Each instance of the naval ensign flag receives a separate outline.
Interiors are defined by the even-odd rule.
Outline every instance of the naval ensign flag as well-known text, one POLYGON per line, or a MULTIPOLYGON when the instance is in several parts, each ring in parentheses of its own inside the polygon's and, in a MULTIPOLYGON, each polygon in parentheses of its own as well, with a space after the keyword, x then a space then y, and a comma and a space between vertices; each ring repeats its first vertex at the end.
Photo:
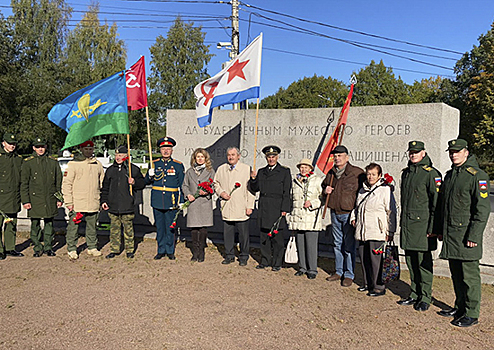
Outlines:
POLYGON ((194 92, 197 99, 196 106, 196 113, 199 126, 203 127, 211 124, 213 108, 222 105, 236 103, 252 98, 258 98, 260 91, 260 77, 261 63, 262 41, 262 32, 258 37, 253 40, 246 48, 219 73, 212 77, 200 83, 194 88, 194 92))

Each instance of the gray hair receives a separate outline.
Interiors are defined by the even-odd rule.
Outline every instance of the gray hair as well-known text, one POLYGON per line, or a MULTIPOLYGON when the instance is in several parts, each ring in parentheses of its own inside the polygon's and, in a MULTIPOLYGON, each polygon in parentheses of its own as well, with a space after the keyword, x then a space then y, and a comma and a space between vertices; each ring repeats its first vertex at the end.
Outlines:
POLYGON ((227 148, 227 153, 232 150, 235 150, 239 156, 240 155, 241 155, 240 149, 238 147, 232 146, 227 148))

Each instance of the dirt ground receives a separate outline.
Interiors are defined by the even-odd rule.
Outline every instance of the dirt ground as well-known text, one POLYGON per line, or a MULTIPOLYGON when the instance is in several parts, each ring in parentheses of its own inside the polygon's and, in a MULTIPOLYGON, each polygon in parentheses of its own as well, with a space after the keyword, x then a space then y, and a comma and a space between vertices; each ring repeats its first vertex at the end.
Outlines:
MULTIPOLYGON (((319 259, 320 272, 315 280, 295 276, 293 267, 284 268, 279 272, 255 270, 256 262, 252 257, 245 268, 235 263, 222 266, 221 246, 209 245, 204 263, 192 263, 190 251, 183 242, 177 245, 177 260, 152 260, 156 250, 155 240, 145 240, 139 243, 134 261, 123 254, 112 260, 90 257, 84 249, 78 261, 68 261, 62 235, 58 236, 57 257, 33 258, 26 239, 18 236, 25 258, 8 258, 0 263, 0 349, 303 349, 372 349, 385 347, 391 349, 481 349, 494 348, 494 286, 484 284, 480 324, 465 330, 451 326, 448 319, 438 316, 436 312, 451 305, 454 299, 451 282, 449 278, 434 278, 434 304, 428 312, 420 313, 395 303, 401 297, 409 295, 407 271, 402 272, 402 281, 391 284, 385 296, 373 298, 357 291, 357 284, 345 289, 337 283, 324 281, 334 263, 329 259, 319 259)), ((109 253, 107 238, 100 237, 103 254, 109 253)))

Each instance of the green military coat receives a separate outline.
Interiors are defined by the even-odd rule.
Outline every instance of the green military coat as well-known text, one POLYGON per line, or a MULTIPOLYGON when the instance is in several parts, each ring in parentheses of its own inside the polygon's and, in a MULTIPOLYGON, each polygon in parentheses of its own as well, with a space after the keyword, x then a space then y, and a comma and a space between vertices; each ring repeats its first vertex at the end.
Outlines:
POLYGON ((5 213, 18 213, 21 209, 20 203, 21 205, 20 189, 22 158, 21 156, 14 152, 10 153, 6 152, 3 147, 0 146, 0 209, 5 213))
POLYGON ((51 218, 56 216, 58 212, 57 204, 57 200, 54 194, 61 190, 62 176, 60 166, 56 160, 46 155, 39 156, 35 153, 32 157, 26 158, 22 166, 21 177, 21 199, 23 204, 30 203, 32 207, 28 212, 28 216, 34 218, 51 218))
POLYGON ((437 249, 437 238, 428 238, 426 234, 433 233, 434 216, 439 190, 441 183, 441 175, 438 170, 432 167, 432 162, 427 153, 424 158, 419 162, 415 164, 409 162, 408 167, 403 169, 401 177, 401 216, 400 223, 401 227, 400 242, 401 248, 405 250, 424 251, 429 251, 437 249))
POLYGON ((447 259, 470 260, 481 260, 482 254, 483 232, 486 226, 490 212, 489 187, 489 177, 484 171, 480 170, 478 163, 472 154, 462 166, 453 168, 446 173, 440 192, 440 211, 441 219, 439 223, 442 230, 443 244, 440 258, 447 259), (477 243, 476 247, 471 248, 466 245, 467 240, 477 243))

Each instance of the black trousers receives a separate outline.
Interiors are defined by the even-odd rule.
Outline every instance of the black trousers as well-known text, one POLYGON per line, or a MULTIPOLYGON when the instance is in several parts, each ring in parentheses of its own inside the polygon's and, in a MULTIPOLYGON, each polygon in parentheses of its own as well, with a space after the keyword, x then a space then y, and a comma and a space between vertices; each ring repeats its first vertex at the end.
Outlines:
POLYGON ((270 229, 261 228, 260 232, 260 236, 261 264, 274 267, 281 267, 283 261, 284 243, 283 232, 280 228, 278 233, 273 235, 273 237, 268 236, 270 229))
POLYGON ((224 221, 224 238, 225 254, 225 258, 233 260, 235 257, 235 252, 234 248, 235 244, 235 228, 237 228, 239 232, 239 238, 240 250, 239 261, 247 261, 249 257, 250 249, 249 222, 247 219, 246 221, 224 221))
POLYGON ((380 271, 381 262, 383 255, 381 254, 374 254, 372 250, 379 248, 385 241, 378 241, 372 240, 370 241, 359 241, 359 248, 358 248, 360 257, 364 281, 365 284, 370 291, 374 290, 381 291, 385 289, 385 285, 381 284, 380 271))

